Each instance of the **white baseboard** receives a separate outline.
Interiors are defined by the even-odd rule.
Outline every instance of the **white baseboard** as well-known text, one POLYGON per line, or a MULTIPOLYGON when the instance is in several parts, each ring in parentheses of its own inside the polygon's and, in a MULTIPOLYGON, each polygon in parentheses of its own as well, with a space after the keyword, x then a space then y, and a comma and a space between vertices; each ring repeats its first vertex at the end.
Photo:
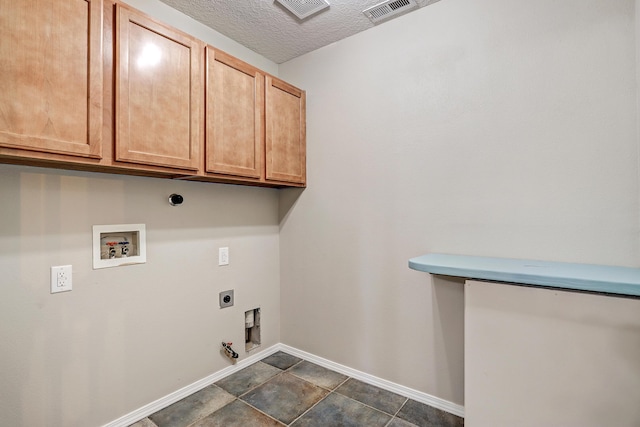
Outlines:
POLYGON ((279 343, 239 361, 235 364, 212 374, 127 414, 103 426, 104 427, 126 427, 180 400, 234 373, 262 359, 279 351, 285 352, 292 355, 380 388, 445 411, 464 418, 464 407, 449 401, 406 387, 342 365, 304 351, 279 343))
POLYGON ((278 344, 279 350, 298 357, 326 368, 338 372, 366 383, 428 405, 464 418, 464 406, 406 387, 342 365, 284 344, 278 344))
POLYGON ((104 427, 126 427, 168 406, 232 374, 280 350, 280 344, 277 344, 262 351, 254 353, 232 365, 225 368, 180 389, 123 416, 103 426, 104 427))

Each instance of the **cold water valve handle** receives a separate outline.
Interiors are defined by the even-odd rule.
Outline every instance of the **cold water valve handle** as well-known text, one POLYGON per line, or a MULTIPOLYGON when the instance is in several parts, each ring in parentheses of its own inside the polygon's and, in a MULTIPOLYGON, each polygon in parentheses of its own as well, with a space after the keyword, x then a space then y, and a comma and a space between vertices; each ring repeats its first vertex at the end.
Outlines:
POLYGON ((224 349, 227 356, 233 359, 237 359, 239 355, 231 348, 232 343, 230 342, 228 343, 222 342, 222 346, 224 349))

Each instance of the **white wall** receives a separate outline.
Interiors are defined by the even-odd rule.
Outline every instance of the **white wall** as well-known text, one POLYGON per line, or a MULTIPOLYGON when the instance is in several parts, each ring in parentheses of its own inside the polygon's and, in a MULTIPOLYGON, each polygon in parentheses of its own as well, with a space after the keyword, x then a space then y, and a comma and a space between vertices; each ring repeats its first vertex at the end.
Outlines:
POLYGON ((262 307, 263 349, 279 342, 279 253, 276 190, 190 182, 61 171, 0 165, 0 192, 4 201, 0 206, 0 263, 2 295, 0 302, 0 334, 1 340, 0 425, 35 425, 94 426, 104 424, 230 365, 220 350, 221 341, 232 341, 243 358, 244 310, 262 307), (148 260, 146 264, 97 270, 92 269, 92 224, 124 224, 146 223, 148 260), (49 266, 73 264, 73 292, 49 294, 49 266), (218 292, 235 288, 235 307, 219 310, 218 292), (217 251, 219 246, 230 246, 230 266, 217 267, 217 251), (186 197, 183 205, 171 208, 166 197, 174 191, 186 197))
POLYGON ((431 251, 638 266, 638 178, 634 1, 568 1, 445 0, 280 66, 274 64, 154 0, 132 0, 128 3, 271 73, 279 75, 308 91, 308 189, 284 191, 0 165, 0 262, 2 297, 0 301, 0 419, 2 425, 101 425, 227 366, 217 347, 222 339, 242 341, 242 311, 259 304, 263 309, 263 348, 280 341, 357 369, 457 403, 463 403, 463 289, 460 281, 432 277, 407 269, 407 259, 431 251), (95 271, 91 267, 91 224, 147 223, 149 259, 148 264, 95 271), (74 291, 49 295, 49 266, 74 264, 74 291), (217 308, 218 291, 236 288, 236 307, 222 311, 217 308), (218 246, 231 246, 231 265, 222 269, 214 265, 218 246), (170 208, 165 199, 171 192, 181 192, 187 200, 180 208, 170 208))
POLYGON ((528 427, 551 426, 580 427, 637 427, 640 422, 640 387, 640 299, 519 286, 487 282, 467 281, 465 285, 465 402, 465 426, 511 426, 528 427))
POLYGON ((0 424, 18 426, 100 426, 230 365, 220 350, 222 340, 236 343, 235 349, 244 357, 244 310, 262 307, 262 350, 279 342, 279 246, 276 190, 225 185, 53 170, 0 165, 0 219, 0 262, 2 297, 0 301, 0 378, 0 424), (147 264, 92 270, 92 225, 145 223, 147 235, 147 264), (49 294, 49 267, 73 264, 73 291, 49 294), (221 310, 218 306, 218 292, 235 288, 235 306, 221 310), (217 267, 217 253, 220 246, 230 247, 230 266, 217 267), (174 192, 184 195, 185 203, 177 208, 169 205, 167 197, 174 192))
POLYGON ((307 90, 308 188, 302 193, 291 190, 281 193, 281 243, 282 341, 287 344, 455 403, 463 404, 463 285, 407 269, 408 258, 434 252, 634 266, 640 265, 639 232, 634 0, 515 1, 511 0, 445 0, 279 66, 281 77, 307 90))
MULTIPOLYGON (((261 307, 262 350, 280 342, 279 255, 278 200, 277 189, 257 188, 0 165, 0 369, 0 426, 99 426, 114 420, 231 365, 220 349, 222 341, 231 341, 244 359, 244 310, 261 307), (92 270, 92 225, 146 223, 148 260, 146 264, 98 270, 92 270), (73 291, 52 295, 49 291, 50 266, 73 265, 73 291), (218 292, 235 288, 235 307, 219 310, 218 292), (217 253, 220 246, 230 247, 230 266, 217 267, 217 253), (183 206, 170 207, 167 197, 176 191, 186 197, 183 206)), ((221 48, 275 75, 277 65, 154 0, 131 0, 131 5, 221 48)))

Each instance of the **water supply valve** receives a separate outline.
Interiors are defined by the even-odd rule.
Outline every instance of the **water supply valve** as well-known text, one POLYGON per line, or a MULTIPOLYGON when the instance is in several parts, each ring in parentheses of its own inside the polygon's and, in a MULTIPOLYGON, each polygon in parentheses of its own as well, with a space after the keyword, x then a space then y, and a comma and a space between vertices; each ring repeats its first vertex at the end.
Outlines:
POLYGON ((227 342, 229 343, 222 342, 222 346, 225 350, 225 354, 231 359, 237 359, 239 355, 231 348, 232 342, 227 342))

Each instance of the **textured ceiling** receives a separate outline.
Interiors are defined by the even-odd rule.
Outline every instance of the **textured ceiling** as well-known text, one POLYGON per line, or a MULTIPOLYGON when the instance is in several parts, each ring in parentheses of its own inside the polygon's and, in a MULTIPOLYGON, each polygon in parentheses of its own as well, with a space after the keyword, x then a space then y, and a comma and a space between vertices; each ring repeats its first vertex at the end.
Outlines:
MULTIPOLYGON (((368 29, 375 26, 361 11, 378 4, 382 0, 328 0, 330 7, 301 21, 274 0, 160 0, 163 2, 278 64, 368 29)), ((420 8, 439 0, 416 0, 420 8)), ((375 25, 384 25, 383 21, 375 25)))

